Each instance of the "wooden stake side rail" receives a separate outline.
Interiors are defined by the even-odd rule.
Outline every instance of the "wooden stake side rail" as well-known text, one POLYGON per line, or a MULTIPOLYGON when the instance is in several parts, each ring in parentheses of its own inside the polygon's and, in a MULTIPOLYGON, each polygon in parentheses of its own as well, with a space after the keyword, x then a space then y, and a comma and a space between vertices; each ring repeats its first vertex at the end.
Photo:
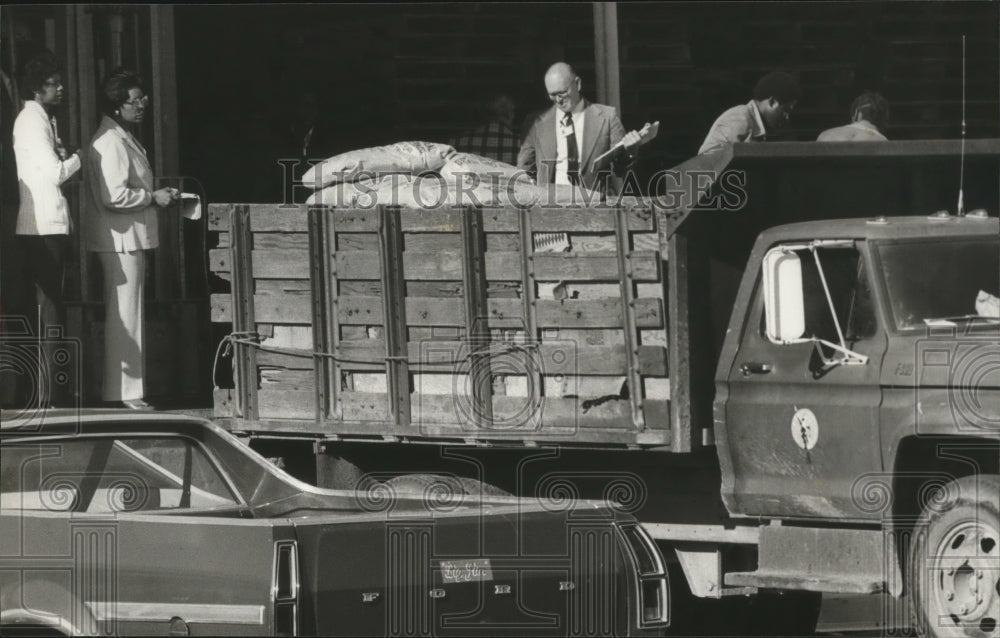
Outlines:
POLYGON ((260 348, 242 344, 236 348, 237 389, 216 389, 216 414, 236 430, 349 438, 389 438, 601 443, 685 448, 672 431, 673 378, 668 379, 666 256, 660 223, 647 208, 480 208, 420 210, 384 207, 368 210, 264 204, 219 204, 209 206, 209 228, 220 233, 220 248, 210 252, 211 271, 232 282, 232 294, 212 295, 212 321, 233 323, 234 329, 261 335, 260 348), (539 233, 564 233, 573 247, 567 252, 549 252, 535 245, 539 233))

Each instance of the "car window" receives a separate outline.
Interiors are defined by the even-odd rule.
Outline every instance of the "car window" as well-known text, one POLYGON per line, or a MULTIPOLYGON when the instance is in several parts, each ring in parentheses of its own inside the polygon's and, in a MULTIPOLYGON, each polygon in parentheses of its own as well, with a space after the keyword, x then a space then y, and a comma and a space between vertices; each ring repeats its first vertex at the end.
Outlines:
POLYGON ((188 439, 160 437, 78 438, 35 443, 12 442, 2 447, 2 508, 57 511, 83 511, 96 513, 174 509, 200 509, 238 505, 224 479, 200 446, 188 439))

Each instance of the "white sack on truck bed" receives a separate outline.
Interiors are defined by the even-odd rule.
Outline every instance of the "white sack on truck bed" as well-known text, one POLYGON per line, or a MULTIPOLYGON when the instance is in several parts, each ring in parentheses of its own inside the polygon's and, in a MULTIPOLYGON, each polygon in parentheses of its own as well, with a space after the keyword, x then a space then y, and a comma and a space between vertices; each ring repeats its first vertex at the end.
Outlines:
POLYGON ((334 183, 356 181, 361 174, 401 173, 415 175, 430 171, 437 171, 443 167, 447 158, 456 152, 454 148, 445 144, 417 141, 409 141, 383 146, 355 150, 336 155, 309 169, 303 177, 303 184, 315 191, 334 183))
POLYGON ((446 162, 439 170, 440 175, 446 179, 451 188, 461 183, 477 185, 494 181, 504 184, 513 181, 528 183, 534 183, 528 173, 510 164, 489 158, 469 153, 455 153, 447 158, 446 162))

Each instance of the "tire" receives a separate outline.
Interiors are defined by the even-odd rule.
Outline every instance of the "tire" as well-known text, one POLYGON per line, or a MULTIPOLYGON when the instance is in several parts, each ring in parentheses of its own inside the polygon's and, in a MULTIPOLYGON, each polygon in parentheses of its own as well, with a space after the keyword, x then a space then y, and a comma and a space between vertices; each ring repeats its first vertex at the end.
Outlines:
POLYGON ((918 635, 942 638, 1000 638, 1000 511, 1000 475, 983 475, 966 477, 947 483, 943 498, 931 501, 925 506, 915 529, 908 560, 909 599, 912 606, 914 625, 918 635))

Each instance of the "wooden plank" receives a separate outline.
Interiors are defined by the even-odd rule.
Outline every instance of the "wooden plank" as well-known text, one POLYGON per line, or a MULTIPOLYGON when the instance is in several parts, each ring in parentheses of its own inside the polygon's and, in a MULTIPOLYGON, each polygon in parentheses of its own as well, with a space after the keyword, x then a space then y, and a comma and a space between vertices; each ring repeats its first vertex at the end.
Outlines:
POLYGON ((342 233, 377 233, 379 229, 379 216, 377 208, 369 209, 329 209, 326 213, 334 215, 334 226, 338 235, 342 233))
POLYGON ((463 294, 464 286, 461 281, 408 281, 406 284, 406 293, 408 297, 461 297, 463 294))
POLYGON ((309 250, 309 238, 308 233, 254 233, 252 237, 253 245, 253 250, 272 249, 289 249, 307 251, 309 250))
MULTIPOLYGON (((461 250, 460 241, 460 235, 456 234, 432 233, 405 233, 404 238, 404 249, 408 251, 421 252, 434 252, 444 250, 461 250)), ((486 251, 510 252, 519 250, 520 244, 517 233, 487 233, 486 238, 486 251)), ((377 248, 359 248, 358 249, 373 250, 377 248)))
MULTIPOLYGON (((603 280, 617 282, 619 278, 617 258, 614 252, 585 254, 575 253, 542 253, 534 255, 535 275, 538 280, 569 281, 582 281, 603 280)), ((460 280, 462 275, 461 255, 459 251, 444 250, 435 252, 403 251, 404 271, 407 280, 460 280)), ((347 279, 373 279, 378 277, 378 251, 342 251, 336 254, 338 275, 347 279)), ((521 258, 519 253, 494 251, 485 253, 487 279, 493 281, 518 281, 521 277, 521 258)), ((657 281, 659 277, 659 265, 656 253, 645 251, 632 254, 635 281, 657 281)), ((255 277, 259 263, 262 272, 277 272, 273 255, 254 251, 255 277)))
MULTIPOLYGON (((620 328, 622 323, 620 299, 595 299, 591 300, 538 300, 538 327, 545 328, 620 328)), ((254 296, 254 311, 258 323, 309 325, 312 319, 309 296, 294 294, 259 294, 254 296)), ((407 297, 406 317, 409 326, 464 326, 464 306, 460 298, 407 297)), ((340 323, 347 325, 380 325, 382 321, 382 299, 374 297, 343 297, 339 305, 340 323)), ((523 327, 522 306, 520 299, 489 299, 489 323, 490 327, 519 329, 523 327)), ((662 304, 660 299, 637 299, 636 304, 637 325, 644 329, 660 328, 663 324, 662 304)), ((228 294, 211 295, 212 320, 216 322, 231 322, 231 303, 228 294)))
MULTIPOLYGON (((586 429, 633 430, 630 402, 623 400, 612 400, 587 408, 581 399, 542 398, 535 409, 525 410, 527 397, 493 397, 494 427, 477 429, 470 426, 468 398, 457 398, 446 395, 413 395, 411 397, 411 415, 413 425, 400 431, 417 436, 430 424, 455 424, 470 436, 488 439, 493 434, 519 432, 524 435, 552 433, 553 429, 561 431, 561 440, 572 441, 575 432, 586 429)), ((379 393, 346 392, 342 394, 345 421, 369 421, 375 423, 387 422, 386 395, 379 393)), ((669 401, 647 400, 644 404, 644 412, 649 422, 662 423, 669 409, 669 401)))
POLYGON ((386 394, 376 393, 348 392, 344 391, 341 395, 343 414, 344 420, 367 421, 388 422, 388 398, 386 394))
MULTIPOLYGON (((609 280, 617 283, 619 279, 617 256, 616 252, 582 253, 539 253, 534 255, 535 274, 536 280, 577 281, 609 280)), ((657 281, 659 277, 659 266, 657 253, 648 251, 632 252, 632 267, 635 281, 657 281)))
POLYGON ((278 419, 302 419, 315 420, 315 394, 312 389, 305 391, 298 389, 294 390, 290 388, 273 386, 268 388, 262 388, 258 393, 258 405, 259 417, 263 419, 271 418, 278 419))
POLYGON ((302 356, 297 356, 289 354, 270 352, 266 350, 258 350, 257 362, 259 367, 276 367, 299 370, 313 370, 313 359, 311 355, 311 350, 289 349, 296 352, 302 356))
POLYGON ((379 246, 379 238, 377 234, 373 233, 342 233, 338 232, 336 235, 336 248, 338 252, 343 251, 377 251, 379 246))
MULTIPOLYGON (((536 368, 544 375, 624 375, 626 370, 627 361, 625 345, 597 346, 578 346, 573 343, 541 343, 535 348, 524 350, 517 348, 505 350, 502 343, 494 343, 492 366, 496 374, 515 374, 536 368)), ((429 340, 408 342, 408 356, 414 372, 444 371, 451 372, 462 368, 454 362, 463 358, 469 351, 469 344, 463 341, 429 340)), ((345 370, 368 370, 384 364, 385 348, 381 338, 343 343, 339 355, 354 362, 342 364, 345 370), (366 361, 371 363, 360 364, 356 361, 366 361)), ((661 378, 667 374, 666 349, 660 346, 641 346, 639 350, 640 373, 661 378)))
POLYGON ((444 232, 459 233, 461 229, 461 216, 464 210, 455 208, 423 209, 413 209, 405 208, 401 210, 400 217, 401 226, 404 233, 439 233, 444 232))
MULTIPOLYGON (((251 254, 252 266, 252 276, 256 279, 309 279, 309 250, 277 249, 268 249, 260 250, 254 249, 251 254)), ((210 269, 214 272, 231 272, 232 268, 231 259, 231 253, 229 249, 211 249, 209 257, 210 269)))
MULTIPOLYGON (((538 310, 538 323, 541 328, 563 327, 568 328, 622 328, 621 300, 617 299, 578 300, 561 301, 549 300, 539 300, 537 304, 538 310)), ((646 329, 662 327, 663 323, 662 305, 659 299, 637 299, 635 307, 637 326, 646 329)))
MULTIPOLYGON (((254 307, 255 317, 258 323, 270 323, 294 325, 310 325, 312 318, 310 298, 306 295, 272 294, 254 295, 254 307)), ((211 307, 212 322, 231 323, 233 319, 231 298, 229 294, 213 294, 210 299, 211 307)))
POLYGON ((457 234, 425 233, 406 233, 404 236, 404 251, 424 252, 452 251, 457 252, 461 252, 461 236, 457 234))
POLYGON ((380 281, 366 280, 349 280, 341 279, 338 281, 339 289, 339 294, 342 298, 349 296, 381 296, 382 290, 382 285, 380 281))
POLYGON ((236 411, 235 390, 231 389, 214 388, 213 393, 213 402, 214 406, 213 415, 216 417, 231 417, 236 416, 236 411))
MULTIPOLYGON (((615 228, 614 209, 599 207, 592 208, 568 207, 556 207, 548 208, 536 206, 530 209, 532 232, 614 232, 615 228)), ((491 209, 483 209, 484 223, 487 232, 517 232, 519 210, 504 208, 491 209)), ((631 209, 628 218, 630 231, 650 232, 655 227, 652 212, 647 209, 631 209)))
MULTIPOLYGON (((614 232, 613 209, 602 207, 535 207, 530 210, 534 232, 614 232)), ((252 232, 307 232, 306 205, 246 204, 250 208, 252 232)), ((433 210, 419 209, 401 209, 402 230, 406 233, 459 232, 461 209, 442 208, 433 210)), ((335 214, 337 232, 377 232, 379 220, 376 209, 331 209, 329 214, 335 214)), ((518 228, 517 217, 519 210, 511 208, 488 208, 483 211, 486 232, 515 233, 518 228)), ((209 204, 209 230, 228 231, 228 212, 238 204, 209 204)), ((629 211, 629 230, 649 232, 653 229, 653 216, 649 209, 637 208, 629 211)))
POLYGON ((258 358, 258 369, 260 376, 262 389, 279 385, 284 389, 295 391, 312 389, 315 385, 315 373, 313 369, 292 369, 259 365, 258 358))
MULTIPOLYGON (((406 297, 406 321, 408 325, 431 326, 464 326, 464 306, 462 298, 434 298, 406 297)), ((376 325, 382 323, 382 299, 378 297, 342 297, 339 306, 339 316, 342 324, 357 325, 376 325)))
POLYGON ((247 206, 251 219, 251 231, 255 233, 260 232, 307 232, 306 206, 302 205, 286 205, 270 203, 266 204, 252 204, 222 203, 222 204, 208 204, 209 230, 220 231, 229 231, 229 216, 236 206, 247 206))
POLYGON ((294 279, 290 280, 282 279, 259 279, 254 282, 254 289, 256 294, 298 294, 307 296, 311 294, 311 282, 306 279, 294 279))
POLYGON ((220 273, 230 273, 232 269, 232 256, 229 248, 218 248, 209 250, 209 268, 211 272, 220 273))
POLYGON ((213 231, 219 231, 228 233, 230 230, 230 217, 237 204, 229 203, 209 203, 207 206, 208 230, 213 231))
MULTIPOLYGON (((536 368, 546 375, 568 375, 591 376, 624 375, 627 362, 624 345, 576 347, 572 344, 543 344, 536 349, 527 352, 514 350, 507 352, 495 348, 494 373, 511 375, 520 370, 526 372, 536 368)), ((452 372, 460 367, 453 362, 469 351, 467 345, 457 341, 427 340, 408 343, 408 355, 415 372, 452 372)), ((343 370, 352 371, 378 372, 384 370, 385 345, 382 339, 343 341, 338 353, 343 370)), ((262 367, 278 367, 290 369, 312 369, 311 351, 298 349, 299 356, 259 350, 258 365, 262 367)), ((666 349, 659 346, 641 346, 639 356, 641 374, 653 377, 663 377, 667 374, 666 349)))

